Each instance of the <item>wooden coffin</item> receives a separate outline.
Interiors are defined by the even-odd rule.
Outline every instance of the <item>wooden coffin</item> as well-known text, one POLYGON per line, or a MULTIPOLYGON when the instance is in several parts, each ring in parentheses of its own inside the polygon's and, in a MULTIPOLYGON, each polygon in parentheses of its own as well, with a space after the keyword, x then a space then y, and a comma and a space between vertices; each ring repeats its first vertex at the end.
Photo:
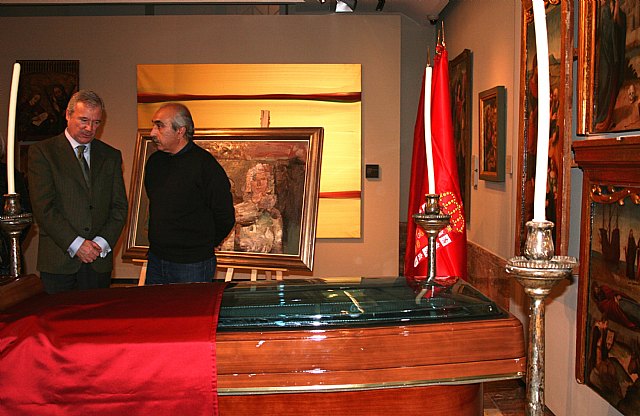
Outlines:
MULTIPOLYGON (((309 287, 320 292, 349 292, 351 306, 360 302, 361 310, 355 315, 372 317, 371 321, 345 319, 334 325, 324 325, 328 319, 324 311, 317 311, 316 318, 311 318, 313 310, 308 313, 307 322, 302 318, 294 322, 280 322, 266 329, 248 319, 246 332, 225 327, 225 311, 234 307, 223 302, 217 336, 218 389, 220 414, 310 415, 414 415, 482 415, 482 382, 522 377, 525 371, 525 354, 522 325, 516 318, 502 311, 468 285, 458 286, 457 290, 477 295, 489 310, 495 307, 496 317, 446 316, 447 304, 438 305, 446 312, 430 312, 435 316, 432 320, 416 319, 416 314, 401 310, 411 303, 400 303, 396 323, 390 313, 382 319, 370 310, 381 307, 379 300, 367 301, 366 289, 360 290, 354 285, 324 287, 318 285, 309 287)), ((278 302, 304 303, 311 300, 287 296, 286 290, 282 288, 278 302)), ((249 310, 256 300, 239 297, 235 300, 249 310)), ((271 303, 265 295, 258 310, 268 308, 271 303)), ((224 297, 231 295, 228 288, 224 297)), ((374 286, 383 284, 379 279, 374 286)))

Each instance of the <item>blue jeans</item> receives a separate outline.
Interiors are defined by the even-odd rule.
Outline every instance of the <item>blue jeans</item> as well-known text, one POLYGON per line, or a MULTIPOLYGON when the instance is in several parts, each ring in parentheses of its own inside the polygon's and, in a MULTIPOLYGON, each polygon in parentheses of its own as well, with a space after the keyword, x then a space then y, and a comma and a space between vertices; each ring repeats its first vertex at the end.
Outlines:
POLYGON ((211 282, 214 277, 216 266, 216 257, 199 262, 191 263, 176 263, 160 259, 149 251, 145 285, 181 283, 211 282))

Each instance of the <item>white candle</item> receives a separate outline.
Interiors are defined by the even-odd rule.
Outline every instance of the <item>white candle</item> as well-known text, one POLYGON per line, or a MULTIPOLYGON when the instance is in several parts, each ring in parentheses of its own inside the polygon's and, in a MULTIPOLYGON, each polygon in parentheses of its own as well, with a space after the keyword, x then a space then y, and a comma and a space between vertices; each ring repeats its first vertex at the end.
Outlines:
POLYGON ((548 155, 549 141, 550 117, 550 88, 549 65, 546 20, 544 0, 533 0, 533 9, 537 54, 538 76, 538 131, 536 165, 535 187, 534 198, 534 214, 533 221, 545 221, 545 208, 547 181, 548 155))
POLYGON ((15 140, 15 127, 16 113, 18 89, 20 73, 20 63, 14 63, 13 73, 10 94, 7 142, 7 179, 8 187, 7 194, 15 194, 15 185, 14 166, 15 160, 14 156, 15 140))
POLYGON ((434 168, 431 129, 431 95, 432 73, 432 68, 427 66, 425 72, 424 112, 425 143, 427 164, 428 182, 428 190, 429 194, 435 194, 435 185, 434 168))

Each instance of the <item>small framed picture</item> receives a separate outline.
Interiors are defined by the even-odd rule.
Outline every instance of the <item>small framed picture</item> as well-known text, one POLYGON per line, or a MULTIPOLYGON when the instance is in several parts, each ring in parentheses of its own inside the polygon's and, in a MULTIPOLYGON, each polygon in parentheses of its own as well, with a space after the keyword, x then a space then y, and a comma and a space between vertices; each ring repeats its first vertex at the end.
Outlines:
POLYGON ((503 182, 505 178, 505 145, 506 123, 506 91, 504 86, 498 86, 491 89, 479 93, 479 178, 488 181, 503 182))

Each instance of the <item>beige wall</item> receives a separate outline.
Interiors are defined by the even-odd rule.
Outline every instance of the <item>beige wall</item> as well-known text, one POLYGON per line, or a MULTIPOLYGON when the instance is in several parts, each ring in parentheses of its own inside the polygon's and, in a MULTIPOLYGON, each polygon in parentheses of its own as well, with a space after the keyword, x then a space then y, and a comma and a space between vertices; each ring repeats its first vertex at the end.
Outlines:
MULTIPOLYGON (((511 156, 517 153, 517 117, 519 86, 518 71, 513 65, 519 53, 519 21, 513 22, 518 15, 517 1, 509 0, 494 0, 489 2, 481 2, 482 8, 475 2, 457 2, 455 8, 451 5, 447 8, 448 12, 444 17, 446 32, 446 40, 450 59, 454 58, 465 49, 471 49, 473 70, 472 83, 472 154, 478 157, 479 151, 478 121, 479 93, 499 85, 505 86, 507 96, 506 155, 511 156)), ((505 182, 492 182, 479 180, 476 190, 472 186, 471 195, 470 220, 467 231, 468 239, 482 245, 485 249, 505 258, 511 256, 514 245, 515 206, 514 202, 517 192, 517 185, 513 174, 505 174, 505 182)))
MULTIPOLYGON (((325 15, 321 16, 149 16, 0 18, 0 102, 8 103, 11 67, 15 60, 42 59, 78 59, 80 63, 80 86, 98 91, 103 96, 107 107, 107 119, 102 138, 123 151, 125 181, 129 187, 136 132, 136 64, 174 63, 362 63, 363 108, 362 113, 363 163, 378 163, 381 167, 381 180, 363 180, 363 238, 347 240, 319 240, 316 245, 315 268, 313 274, 317 276, 358 275, 396 275, 398 267, 398 207, 400 198, 399 175, 400 146, 401 24, 415 24, 399 15, 325 15)), ((115 277, 130 278, 139 276, 140 266, 120 261, 121 243, 118 248, 115 277)), ((34 237, 26 247, 27 270, 34 273, 37 241, 34 237)), ((0 131, 6 131, 6 117, 0 117, 0 131)))

